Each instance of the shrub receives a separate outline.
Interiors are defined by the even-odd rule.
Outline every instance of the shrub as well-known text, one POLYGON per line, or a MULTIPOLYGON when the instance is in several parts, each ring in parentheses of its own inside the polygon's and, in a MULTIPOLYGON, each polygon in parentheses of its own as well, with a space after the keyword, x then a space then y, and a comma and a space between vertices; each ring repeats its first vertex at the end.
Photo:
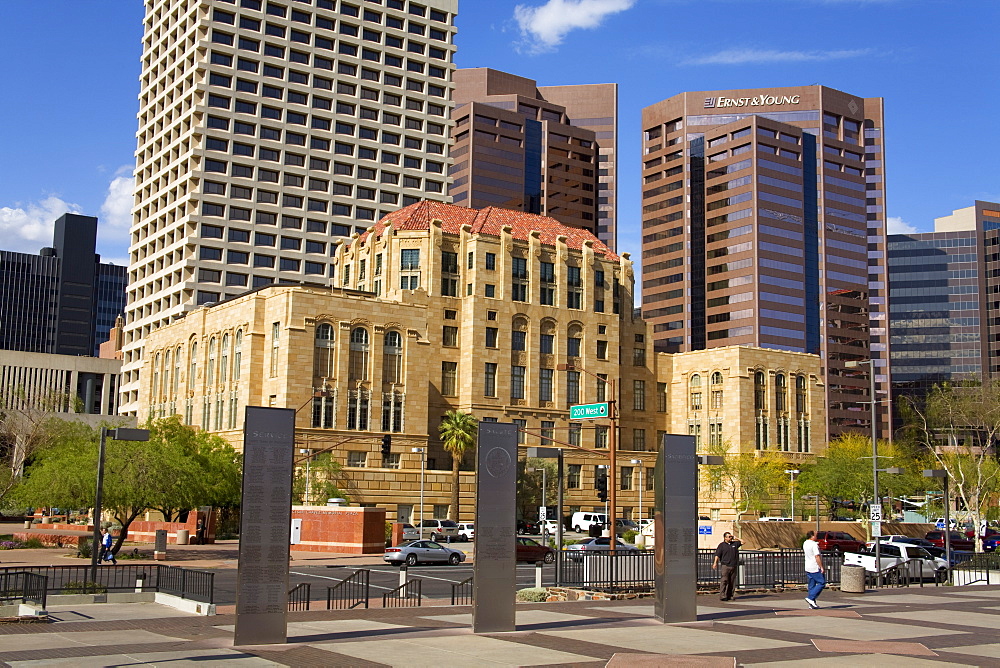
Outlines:
POLYGON ((63 585, 62 593, 67 594, 93 593, 98 594, 107 592, 107 587, 93 583, 84 581, 69 581, 63 585))
POLYGON ((129 560, 132 559, 146 559, 147 555, 139 550, 139 548, 134 548, 130 551, 125 551, 123 550, 116 554, 116 558, 119 559, 129 560))
POLYGON ((31 537, 24 541, 20 546, 27 549, 35 549, 47 547, 40 539, 36 537, 31 537))
POLYGON ((629 543, 635 543, 635 538, 638 532, 632 529, 625 531, 622 535, 623 540, 629 543))
POLYGON ((537 588, 533 587, 519 590, 516 593, 516 600, 522 602, 545 602, 548 597, 548 591, 544 588, 537 588))
POLYGON ((12 540, 5 540, 0 543, 0 550, 5 550, 18 549, 24 546, 21 542, 12 540))
POLYGON ((79 541, 78 548, 78 556, 82 558, 89 559, 91 558, 92 550, 92 545, 91 541, 87 540, 79 541))

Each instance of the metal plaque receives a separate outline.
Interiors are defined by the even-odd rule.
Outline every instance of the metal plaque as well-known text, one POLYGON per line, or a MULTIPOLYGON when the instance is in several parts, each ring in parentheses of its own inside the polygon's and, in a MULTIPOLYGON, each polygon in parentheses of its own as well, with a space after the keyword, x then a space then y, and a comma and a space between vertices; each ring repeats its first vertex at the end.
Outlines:
POLYGON ((235 645, 280 644, 287 642, 287 603, 295 412, 291 409, 255 407, 246 407, 244 437, 241 523, 237 585, 235 645))
POLYGON ((654 550, 655 595, 654 614, 659 621, 669 623, 697 621, 696 601, 697 509, 697 464, 695 440, 693 436, 666 434, 663 439, 658 455, 654 475, 655 501, 654 519, 656 536, 654 550))
POLYGON ((517 426, 513 424, 479 422, 476 470, 476 545, 474 567, 474 593, 472 630, 476 633, 506 632, 515 630, 516 563, 515 559, 516 517, 517 426))

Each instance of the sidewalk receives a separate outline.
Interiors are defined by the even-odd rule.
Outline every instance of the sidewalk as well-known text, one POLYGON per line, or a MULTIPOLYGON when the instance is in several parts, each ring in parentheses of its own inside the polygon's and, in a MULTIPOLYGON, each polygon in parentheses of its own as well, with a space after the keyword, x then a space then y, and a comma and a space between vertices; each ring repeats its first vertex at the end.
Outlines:
POLYGON ((855 596, 827 590, 820 598, 821 610, 808 610, 801 593, 750 594, 725 604, 710 596, 699 597, 699 620, 690 624, 664 625, 654 621, 650 601, 592 601, 518 605, 516 633, 472 635, 469 606, 289 613, 289 644, 274 646, 232 647, 233 616, 195 617, 149 604, 80 606, 50 611, 61 620, 50 624, 20 624, 0 626, 0 660, 9 666, 71 666, 75 668, 116 665, 353 666, 459 667, 468 666, 647 666, 877 666, 938 667, 949 665, 1000 666, 1000 586, 963 588, 933 587, 883 590, 855 596))

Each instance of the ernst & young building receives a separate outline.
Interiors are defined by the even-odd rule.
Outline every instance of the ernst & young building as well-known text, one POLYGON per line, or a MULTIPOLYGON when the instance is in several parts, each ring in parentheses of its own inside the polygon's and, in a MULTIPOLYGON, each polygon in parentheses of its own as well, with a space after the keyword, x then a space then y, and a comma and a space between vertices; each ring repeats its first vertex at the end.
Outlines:
MULTIPOLYGON (((864 98, 817 85, 799 87, 682 93, 643 109, 643 317, 651 324, 658 351, 681 352, 739 344, 819 354, 824 360, 830 433, 870 425, 868 360, 872 360, 879 399, 887 398, 889 384, 886 287, 883 146, 883 104, 881 98, 864 98)), ((787 408, 765 399, 755 405, 758 448, 781 440, 787 408)), ((889 427, 889 416, 881 411, 878 420, 884 434, 889 427)))

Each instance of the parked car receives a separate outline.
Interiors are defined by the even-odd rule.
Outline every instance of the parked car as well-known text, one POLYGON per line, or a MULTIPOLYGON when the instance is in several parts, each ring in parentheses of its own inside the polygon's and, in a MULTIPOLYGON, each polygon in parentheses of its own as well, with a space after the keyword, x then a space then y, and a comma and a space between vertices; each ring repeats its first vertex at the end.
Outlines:
MULTIPOLYGON (((950 534, 950 546, 952 550, 966 550, 970 551, 974 550, 974 541, 953 530, 950 534)), ((940 530, 936 530, 926 533, 925 538, 935 546, 945 548, 945 532, 940 530)))
POLYGON ((517 537, 516 542, 516 561, 533 563, 541 561, 547 564, 555 562, 555 550, 547 546, 545 546, 530 538, 517 537))
MULTIPOLYGON (((982 532, 981 535, 983 539, 985 539, 993 536, 1000 535, 1000 531, 990 527, 986 527, 982 532)), ((974 539, 975 533, 972 529, 968 529, 965 531, 965 535, 967 538, 974 539)))
POLYGON ((475 536, 474 523, 470 522, 458 524, 458 531, 460 538, 464 541, 474 540, 475 536))
MULTIPOLYGON (((891 535, 878 536, 877 540, 882 543, 905 543, 925 547, 934 547, 934 544, 923 538, 918 538, 902 535, 893 534, 891 535)), ((871 540, 867 545, 870 547, 874 544, 871 540)))
POLYGON ((540 534, 541 530, 538 523, 530 520, 517 520, 516 525, 517 534, 540 534))
MULTIPOLYGON (((611 537, 601 537, 599 538, 590 538, 582 540, 577 543, 564 546, 564 550, 568 551, 568 557, 576 559, 582 559, 582 552, 610 551, 611 537)), ((637 551, 637 547, 633 545, 617 539, 616 546, 616 551, 637 551)))
POLYGON ((864 547, 864 543, 856 539, 849 533, 840 531, 819 531, 816 535, 820 550, 825 551, 831 551, 836 553, 851 552, 856 552, 864 547))
POLYGON ((402 540, 407 541, 412 540, 416 540, 420 539, 419 530, 412 524, 407 523, 403 525, 403 529, 402 540))
POLYGON ((552 519, 548 519, 540 522, 540 524, 547 534, 551 535, 555 535, 558 531, 559 521, 552 519))
POLYGON ((454 539, 458 537, 458 524, 452 520, 444 519, 424 519, 420 525, 423 529, 423 534, 428 535, 432 541, 450 538, 454 539))
MULTIPOLYGON (((917 577, 931 578, 936 576, 938 572, 947 568, 947 562, 943 559, 932 556, 925 548, 913 545, 888 543, 880 546, 878 564, 882 571, 893 566, 904 563, 910 564, 911 574, 917 577)), ((844 555, 844 565, 861 565, 870 573, 877 570, 874 550, 866 548, 856 553, 848 553, 844 555)))
POLYGON ((627 531, 638 531, 639 529, 638 524, 632 520, 621 518, 616 518, 616 530, 619 535, 627 531))
MULTIPOLYGON (((952 550, 951 553, 950 565, 953 567, 959 564, 972 559, 975 554, 974 552, 959 550, 952 550)), ((931 547, 923 547, 926 551, 936 558, 943 560, 946 560, 945 548, 931 547)))
POLYGON ((1000 534, 995 534, 987 538, 983 539, 982 543, 984 552, 993 552, 997 550, 998 544, 1000 544, 1000 534))
POLYGON ((398 546, 386 548, 383 558, 385 562, 395 565, 405 565, 412 566, 424 563, 444 563, 456 565, 464 561, 467 556, 462 551, 447 547, 431 540, 418 540, 402 543, 398 546))
POLYGON ((583 512, 577 512, 573 513, 571 524, 572 530, 582 533, 587 533, 592 525, 597 524, 604 526, 608 524, 608 517, 605 513, 583 512))
POLYGON ((776 517, 766 516, 764 517, 759 517, 758 520, 763 522, 770 521, 792 522, 794 520, 789 517, 776 517))

